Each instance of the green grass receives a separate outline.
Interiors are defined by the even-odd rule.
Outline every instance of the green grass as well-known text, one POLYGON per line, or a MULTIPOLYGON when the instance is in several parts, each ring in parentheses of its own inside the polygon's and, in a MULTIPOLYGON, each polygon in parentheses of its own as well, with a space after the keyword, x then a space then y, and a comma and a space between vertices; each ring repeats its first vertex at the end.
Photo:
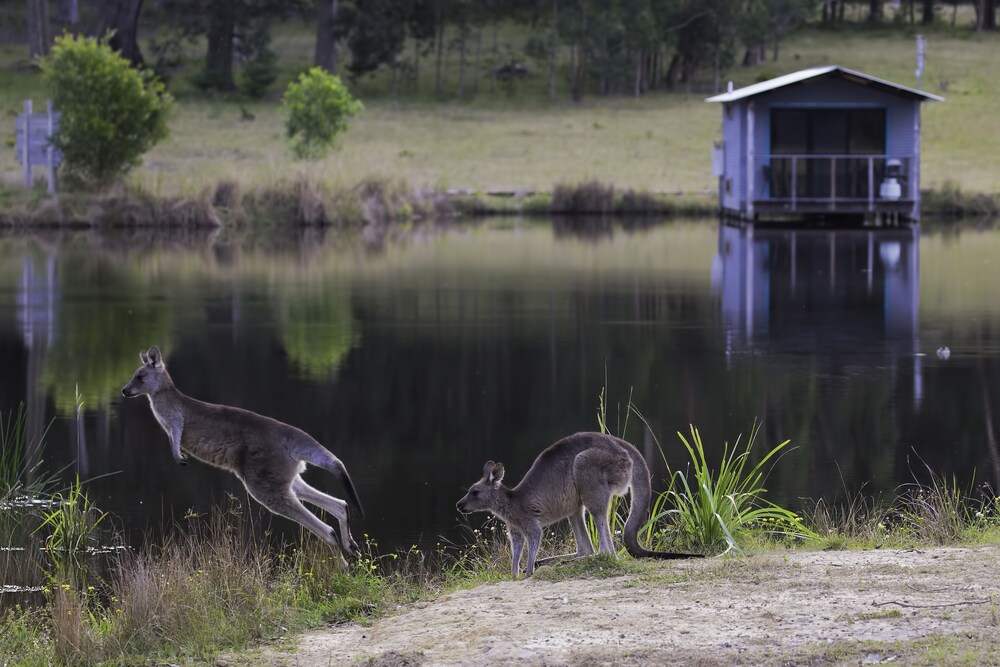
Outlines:
MULTIPOLYGON (((196 44, 186 67, 171 83, 180 97, 170 139, 153 149, 128 182, 157 196, 196 196, 207 184, 233 179, 246 190, 261 189, 308 174, 330 187, 348 187, 367 177, 397 179, 416 189, 466 189, 520 188, 548 192, 557 184, 596 180, 626 190, 695 195, 715 192, 708 153, 720 130, 720 108, 702 102, 711 91, 660 93, 638 99, 589 97, 577 105, 564 98, 550 103, 540 91, 529 88, 510 98, 481 84, 479 96, 469 100, 435 99, 425 79, 417 92, 403 87, 397 100, 388 96, 384 73, 353 85, 367 109, 350 123, 341 150, 318 162, 302 163, 292 160, 285 143, 282 118, 276 99, 246 105, 223 97, 194 96, 186 81, 199 64, 196 44), (243 108, 254 117, 247 121, 243 108)), ((927 31, 926 90, 945 96, 946 102, 925 104, 923 123, 923 186, 940 189, 950 178, 969 193, 1000 192, 1000 175, 990 162, 1000 150, 1000 119, 993 111, 1000 103, 1000 90, 993 84, 995 57, 1000 35, 938 28, 927 31)), ((739 86, 811 65, 837 63, 905 84, 913 84, 913 38, 902 31, 805 31, 784 43, 779 60, 751 68, 735 67, 723 75, 739 86)), ((27 69, 22 48, 3 47, 0 52, 0 117, 11 118, 29 94, 40 104, 44 97, 36 75, 27 69)), ((312 35, 307 28, 286 23, 276 34, 275 47, 283 59, 282 83, 307 64, 312 35)), ((0 152, 0 181, 16 184, 20 180, 11 150, 0 152)))
MULTIPOLYGON (((367 622, 413 601, 432 599, 450 591, 508 579, 509 550, 496 521, 472 533, 468 546, 380 554, 375 543, 366 540, 359 559, 345 571, 338 556, 316 540, 307 538, 295 548, 276 548, 256 535, 244 510, 235 500, 206 519, 192 515, 161 543, 150 542, 141 553, 121 552, 102 580, 53 576, 47 587, 43 604, 26 610, 17 608, 0 612, 0 655, 17 656, 11 665, 132 664, 154 662, 212 661, 219 653, 275 642, 304 629, 340 622, 367 622)), ((773 580, 781 576, 779 566, 732 556, 713 560, 694 571, 665 570, 653 562, 603 555, 540 567, 534 577, 549 582, 583 578, 631 577, 623 585, 667 585, 694 578, 750 577, 773 580)), ((917 502, 928 508, 948 503, 964 518, 963 530, 948 534, 952 544, 992 535, 1000 521, 1000 502, 991 495, 977 500, 955 492, 955 484, 939 482, 908 495, 911 511, 917 502)), ((765 528, 751 533, 762 540, 748 542, 755 550, 786 549, 795 544, 773 538, 774 531, 765 528)), ((565 553, 568 539, 565 531, 547 531, 543 554, 565 553)), ((843 619, 846 624, 897 618, 900 613, 889 609, 843 619)), ((759 489, 758 471, 771 458, 767 456, 739 478, 751 481, 747 489, 759 489)), ((939 645, 906 645, 906 650, 917 650, 920 656, 938 655, 939 645)), ((927 531, 913 532, 904 521, 900 528, 910 541, 934 534, 927 531)), ((734 449, 730 462, 751 450, 734 449)))
POLYGON ((835 641, 797 652, 789 662, 797 664, 864 664, 870 660, 870 664, 887 663, 934 667, 941 665, 1000 665, 1000 649, 992 629, 983 632, 948 635, 940 634, 911 640, 890 642, 870 641, 835 641))
POLYGON ((55 570, 47 584, 44 603, 27 613, 18 608, 0 611, 0 656, 18 656, 10 665, 47 665, 135 664, 153 661, 213 660, 220 652, 278 640, 292 632, 331 623, 366 622, 400 605, 463 587, 498 580, 507 567, 495 560, 485 539, 466 548, 443 549, 427 554, 415 548, 403 553, 379 554, 375 544, 367 541, 358 560, 345 570, 338 555, 316 540, 305 539, 300 547, 278 548, 256 535, 244 509, 233 500, 227 508, 213 512, 207 519, 192 515, 161 543, 150 542, 141 552, 121 551, 101 579, 80 577, 71 568, 55 570))
POLYGON ((725 444, 722 457, 717 467, 709 466, 699 431, 692 425, 690 442, 683 434, 677 433, 689 455, 688 469, 671 473, 669 487, 654 500, 650 528, 654 535, 706 554, 732 550, 739 551, 748 539, 762 537, 779 541, 812 539, 815 535, 796 513, 776 505, 765 498, 765 483, 769 461, 773 467, 781 451, 789 444, 787 440, 772 448, 755 460, 754 442, 761 426, 755 425, 742 446, 739 438, 732 446, 725 444))

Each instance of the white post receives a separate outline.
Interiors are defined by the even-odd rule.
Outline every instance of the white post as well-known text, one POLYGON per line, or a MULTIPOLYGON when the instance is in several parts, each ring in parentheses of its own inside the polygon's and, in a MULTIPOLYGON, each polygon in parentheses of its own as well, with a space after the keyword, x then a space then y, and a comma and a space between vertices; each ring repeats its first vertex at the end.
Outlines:
POLYGON ((24 134, 24 140, 22 146, 22 163, 24 171, 24 183, 26 188, 30 188, 32 184, 31 172, 32 172, 30 145, 31 143, 31 116, 33 111, 32 100, 24 100, 24 124, 23 128, 24 134))
POLYGON ((746 210, 748 219, 752 221, 754 217, 754 204, 755 186, 754 179, 755 175, 754 144, 755 121, 754 114, 754 101, 748 102, 747 119, 747 135, 746 176, 747 180, 746 187, 746 210))
POLYGON ((921 205, 920 198, 920 153, 921 131, 921 107, 920 103, 915 103, 914 124, 914 152, 909 165, 909 182, 911 197, 913 201, 913 205, 911 209, 911 221, 919 221, 921 205))
POLYGON ((55 149, 51 143, 51 139, 54 133, 53 103, 51 99, 47 101, 47 128, 46 137, 47 145, 46 150, 47 164, 48 188, 47 190, 50 195, 55 194, 56 190, 55 159, 55 149))
POLYGON ((791 210, 796 212, 797 198, 797 156, 793 156, 791 159, 791 210))
POLYGON ((868 160, 868 208, 869 212, 874 212, 874 180, 873 157, 869 155, 868 160))

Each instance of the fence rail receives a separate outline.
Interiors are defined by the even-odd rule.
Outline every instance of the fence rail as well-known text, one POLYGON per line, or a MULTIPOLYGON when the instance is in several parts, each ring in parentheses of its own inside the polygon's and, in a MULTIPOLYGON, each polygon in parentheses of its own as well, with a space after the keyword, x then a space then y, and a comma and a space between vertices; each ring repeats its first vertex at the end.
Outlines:
POLYGON ((788 203, 794 212, 800 204, 819 205, 826 204, 832 211, 842 204, 866 205, 867 210, 874 211, 878 203, 913 199, 910 191, 912 155, 783 154, 768 155, 764 166, 763 193, 759 193, 761 200, 788 203))

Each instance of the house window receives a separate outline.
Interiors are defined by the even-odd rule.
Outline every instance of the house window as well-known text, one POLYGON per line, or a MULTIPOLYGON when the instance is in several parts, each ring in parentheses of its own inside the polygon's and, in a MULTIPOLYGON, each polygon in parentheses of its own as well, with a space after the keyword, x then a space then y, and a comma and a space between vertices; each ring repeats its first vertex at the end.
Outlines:
POLYGON ((732 178, 728 176, 725 180, 725 184, 724 188, 725 190, 725 194, 730 195, 732 194, 732 178))
POLYGON ((771 155, 800 155, 811 154, 844 155, 884 155, 886 143, 886 111, 880 108, 862 108, 858 109, 772 109, 771 114, 771 155))
MULTIPOLYGON (((869 196, 868 156, 884 157, 886 149, 886 110, 881 108, 777 108, 770 111, 771 155, 768 174, 769 190, 773 198, 790 198, 794 187, 796 197, 806 199, 852 198, 863 199, 869 196)), ((881 180, 885 160, 879 159, 873 164, 875 181, 881 180)))

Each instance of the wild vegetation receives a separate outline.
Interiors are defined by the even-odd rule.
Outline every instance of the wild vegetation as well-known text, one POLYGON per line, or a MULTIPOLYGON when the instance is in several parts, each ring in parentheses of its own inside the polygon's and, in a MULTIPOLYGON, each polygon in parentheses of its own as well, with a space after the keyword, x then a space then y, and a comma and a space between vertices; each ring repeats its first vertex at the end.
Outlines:
MULTIPOLYGON (((922 180, 930 190, 926 209, 977 215, 1000 188, 989 162, 1000 136, 990 124, 997 101, 991 67, 997 36, 990 30, 990 4, 944 3, 717 3, 699 13, 697 3, 657 3, 645 38, 630 33, 637 19, 618 15, 626 6, 560 2, 555 19, 549 7, 438 2, 429 7, 388 2, 343 8, 340 17, 325 17, 326 3, 317 3, 315 16, 296 9, 276 11, 252 1, 235 17, 233 50, 210 48, 209 15, 183 11, 185 0, 167 0, 144 7, 137 23, 115 33, 123 54, 133 41, 146 64, 163 76, 177 103, 172 136, 154 148, 114 197, 156 202, 160 220, 229 221, 224 209, 205 210, 203 194, 236 182, 241 192, 275 191, 308 178, 324 192, 349 193, 361 179, 399 183, 419 197, 452 191, 456 211, 548 212, 554 187, 598 183, 645 209, 713 208, 715 187, 707 152, 720 129, 717 112, 702 100, 730 79, 740 86, 810 65, 837 63, 903 83, 913 83, 915 25, 928 40, 924 87, 947 98, 925 107, 922 180), (278 93, 314 63, 341 74, 352 95, 366 104, 340 142, 342 149, 303 168, 288 150, 278 93), (393 10, 413 18, 376 49, 367 12, 389 15, 393 10), (261 97, 239 91, 247 70, 268 62, 274 76, 261 97), (611 31, 583 37, 579 12, 622 19, 588 23, 592 29, 613 24, 611 31), (964 196, 956 208, 949 178, 964 196), (636 62, 641 86, 636 97, 636 62), (554 79, 556 100, 549 99, 554 79)), ((26 47, 13 37, 27 19, 19 6, 0 10, 0 24, 11 27, 0 52, 1 110, 17 113, 25 96, 42 101, 42 88, 26 57, 26 47)), ((40 193, 6 186, 0 189, 0 208, 9 222, 99 219, 103 206, 52 204, 40 193)), ((104 3, 81 3, 77 30, 108 23, 104 3)), ((7 183, 19 182, 13 153, 0 150, 0 168, 7 183)), ((62 14, 48 17, 53 27, 68 19, 62 14)))
MULTIPOLYGON (((35 544, 29 564, 40 572, 41 599, 19 607, 0 597, 0 655, 11 656, 7 665, 128 663, 153 659, 213 659, 219 652, 280 640, 301 629, 325 623, 362 620, 388 613, 398 605, 438 596, 443 592, 506 578, 510 554, 496 520, 470 530, 468 546, 440 545, 429 553, 414 547, 402 552, 381 553, 376 543, 367 540, 361 555, 347 571, 340 569, 339 558, 316 540, 304 538, 299 546, 277 544, 254 526, 251 514, 234 498, 207 517, 190 515, 161 541, 148 540, 139 552, 118 547, 104 566, 96 565, 88 550, 95 540, 118 545, 120 538, 99 529, 101 518, 77 481, 40 512, 35 532, 19 536, 26 546, 35 544)), ((664 544, 692 546, 706 553, 803 548, 835 548, 905 546, 995 541, 1000 527, 1000 501, 991 490, 971 491, 932 475, 929 485, 913 484, 885 507, 861 495, 844 506, 819 501, 800 517, 765 500, 762 485, 787 441, 760 455, 752 451, 755 429, 743 448, 727 448, 718 469, 708 464, 696 429, 689 441, 682 436, 690 456, 689 469, 675 471, 667 490, 661 493, 649 525, 640 533, 664 544)), ((600 555, 581 562, 541 569, 537 576, 549 579, 627 575, 634 568, 622 553, 616 561, 600 555)), ((23 462, 4 459, 5 488, 22 488, 23 462)), ((571 537, 566 530, 547 533, 542 553, 562 553, 571 537)), ((4 422, 5 451, 22 451, 16 415, 4 422)), ((10 504, 3 504, 3 516, 10 516, 10 504)))
POLYGON ((109 47, 106 40, 65 35, 56 39, 50 54, 40 61, 43 81, 61 117, 53 142, 63 156, 62 173, 88 184, 105 185, 139 164, 142 155, 168 135, 168 121, 172 100, 160 81, 150 71, 133 69, 127 61, 109 47))

